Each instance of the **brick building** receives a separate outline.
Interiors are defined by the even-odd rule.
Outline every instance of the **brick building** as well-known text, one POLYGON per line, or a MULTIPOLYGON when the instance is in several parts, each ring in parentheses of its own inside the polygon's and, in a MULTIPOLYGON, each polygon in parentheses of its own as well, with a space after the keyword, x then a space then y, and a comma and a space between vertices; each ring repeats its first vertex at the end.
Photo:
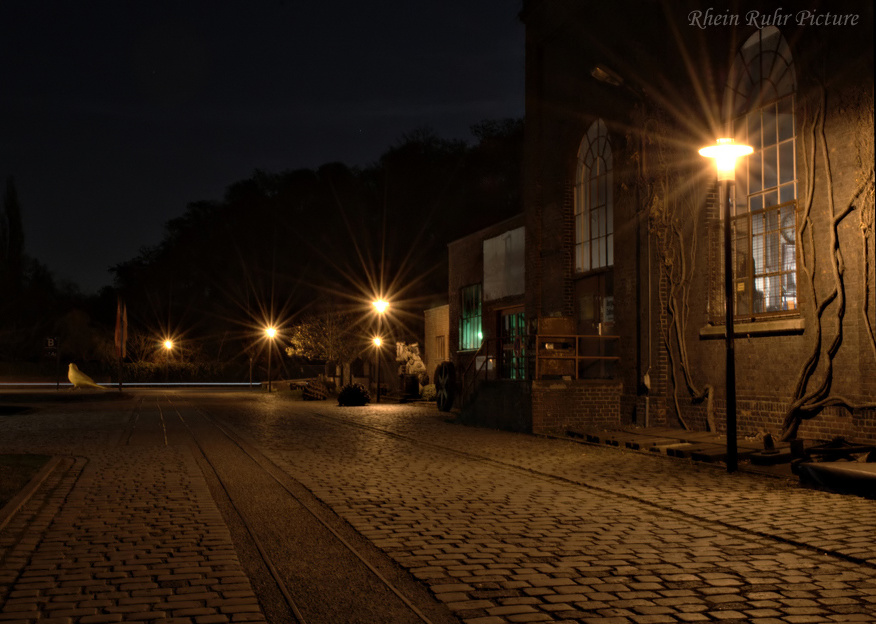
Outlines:
POLYGON ((424 333, 423 354, 422 358, 428 374, 433 377, 438 365, 449 359, 449 304, 442 304, 424 310, 424 333))
MULTIPOLYGON (((725 354, 722 196, 716 184, 714 164, 696 151, 726 135, 755 148, 752 155, 739 161, 731 194, 732 255, 739 432, 876 442, 876 253, 874 249, 873 60, 873 5, 859 2, 832 2, 830 10, 736 5, 728 10, 647 0, 595 4, 569 0, 524 0, 521 16, 526 28, 525 291, 522 296, 531 429, 558 432, 571 426, 666 425, 725 431, 725 354)), ((461 283, 450 283, 451 352, 457 343, 461 283)))
POLYGON ((477 419, 481 422, 516 429, 529 429, 528 423, 522 425, 519 413, 504 415, 504 406, 509 397, 527 389, 524 315, 525 261, 523 213, 452 242, 448 245, 449 261, 449 310, 450 356, 456 365, 460 403, 467 407, 475 392, 479 394, 477 419))

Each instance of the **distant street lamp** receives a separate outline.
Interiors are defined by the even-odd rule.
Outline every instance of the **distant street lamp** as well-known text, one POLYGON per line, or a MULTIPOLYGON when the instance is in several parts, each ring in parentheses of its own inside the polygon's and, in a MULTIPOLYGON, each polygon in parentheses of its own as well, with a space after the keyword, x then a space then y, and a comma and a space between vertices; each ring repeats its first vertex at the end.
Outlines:
POLYGON ((734 331, 734 297, 731 244, 731 213, 730 184, 735 181, 735 168, 737 159, 753 153, 753 148, 747 145, 737 144, 730 138, 719 138, 716 145, 707 146, 699 150, 700 155, 715 159, 720 190, 723 194, 724 279, 726 327, 725 349, 726 353, 726 371, 725 382, 726 386, 727 472, 736 472, 738 465, 735 362, 734 331))
POLYGON ((375 347, 375 357, 376 379, 376 403, 380 403, 380 352, 382 343, 382 339, 379 337, 373 337, 373 343, 375 347))
POLYGON ((171 352, 173 348, 174 344, 172 340, 168 338, 164 340, 163 344, 166 354, 166 382, 169 382, 169 368, 171 352))
POLYGON ((268 348, 268 368, 267 372, 268 380, 268 392, 272 392, 271 378, 272 370, 271 372, 273 340, 276 335, 277 331, 273 326, 270 326, 265 329, 265 334, 269 341, 268 348))
MULTIPOLYGON (((379 336, 372 339, 376 349, 375 362, 376 360, 376 403, 380 403, 380 356, 382 340, 379 336)), ((371 302, 378 314, 378 334, 381 330, 382 319, 389 306, 389 302, 381 298, 371 302)))

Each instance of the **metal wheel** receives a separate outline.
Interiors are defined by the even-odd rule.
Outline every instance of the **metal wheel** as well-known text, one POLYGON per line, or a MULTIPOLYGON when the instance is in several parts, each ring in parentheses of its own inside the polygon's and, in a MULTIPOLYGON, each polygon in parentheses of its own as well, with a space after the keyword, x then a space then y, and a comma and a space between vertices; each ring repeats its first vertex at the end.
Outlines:
POLYGON ((436 392, 436 403, 439 411, 447 412, 451 411, 455 399, 456 389, 455 367, 452 362, 446 361, 437 366, 434 377, 436 392))

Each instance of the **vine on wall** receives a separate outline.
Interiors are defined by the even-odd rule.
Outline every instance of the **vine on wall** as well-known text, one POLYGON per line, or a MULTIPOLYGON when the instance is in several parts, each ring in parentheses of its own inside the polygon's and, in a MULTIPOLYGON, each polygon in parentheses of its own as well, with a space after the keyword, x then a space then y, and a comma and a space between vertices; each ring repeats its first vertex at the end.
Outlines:
POLYGON ((861 247, 861 297, 851 301, 853 305, 860 303, 863 324, 872 353, 876 358, 876 339, 870 316, 870 306, 876 289, 869 279, 873 267, 874 209, 873 99, 872 92, 859 92, 841 112, 843 118, 855 120, 856 184, 848 200, 843 203, 838 201, 830 150, 825 130, 826 104, 826 91, 822 83, 816 97, 802 106, 802 130, 800 137, 803 170, 806 174, 797 228, 797 255, 800 267, 799 274, 808 291, 814 326, 811 333, 813 343, 811 351, 801 367, 783 423, 782 440, 794 440, 802 422, 815 417, 828 406, 841 406, 849 410, 876 407, 876 403, 860 403, 834 391, 834 362, 843 343, 848 301, 846 290, 846 252, 853 257, 853 242, 841 234, 841 225, 855 212, 859 218, 856 229, 861 247), (816 166, 818 158, 824 174, 827 232, 819 250, 814 230, 813 200, 816 194, 816 166), (818 277, 822 262, 826 262, 827 284, 819 290, 818 277))
POLYGON ((679 381, 676 377, 679 373, 692 402, 696 404, 705 401, 707 422, 711 432, 716 430, 713 401, 714 387, 710 384, 699 385, 693 378, 686 340, 690 311, 691 282, 696 268, 697 248, 701 207, 699 190, 690 181, 693 177, 683 176, 677 164, 682 161, 673 153, 668 141, 661 138, 670 135, 664 132, 650 133, 657 162, 648 168, 649 179, 640 181, 645 187, 648 199, 649 232, 656 244, 656 254, 661 278, 668 286, 659 290, 660 304, 667 314, 667 322, 659 325, 669 361, 668 372, 676 414, 684 427, 689 428, 682 415, 678 397, 679 381))

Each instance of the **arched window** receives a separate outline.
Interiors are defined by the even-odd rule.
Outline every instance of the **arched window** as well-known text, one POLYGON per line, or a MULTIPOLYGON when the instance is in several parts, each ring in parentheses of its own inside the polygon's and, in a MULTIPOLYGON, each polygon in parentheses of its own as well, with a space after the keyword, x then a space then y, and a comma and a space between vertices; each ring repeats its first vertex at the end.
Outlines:
POLYGON ((796 84, 794 64, 788 44, 775 26, 757 31, 742 45, 733 63, 725 96, 725 114, 736 140, 754 146, 754 153, 740 161, 736 174, 734 221, 736 247, 734 269, 737 315, 750 316, 786 312, 796 309, 796 258, 795 254, 797 181, 796 168, 795 96, 796 84))
POLYGON ((605 124, 600 118, 591 125, 579 148, 574 202, 575 208, 575 268, 579 273, 613 265, 613 200, 612 177, 612 157, 610 144, 605 124))

